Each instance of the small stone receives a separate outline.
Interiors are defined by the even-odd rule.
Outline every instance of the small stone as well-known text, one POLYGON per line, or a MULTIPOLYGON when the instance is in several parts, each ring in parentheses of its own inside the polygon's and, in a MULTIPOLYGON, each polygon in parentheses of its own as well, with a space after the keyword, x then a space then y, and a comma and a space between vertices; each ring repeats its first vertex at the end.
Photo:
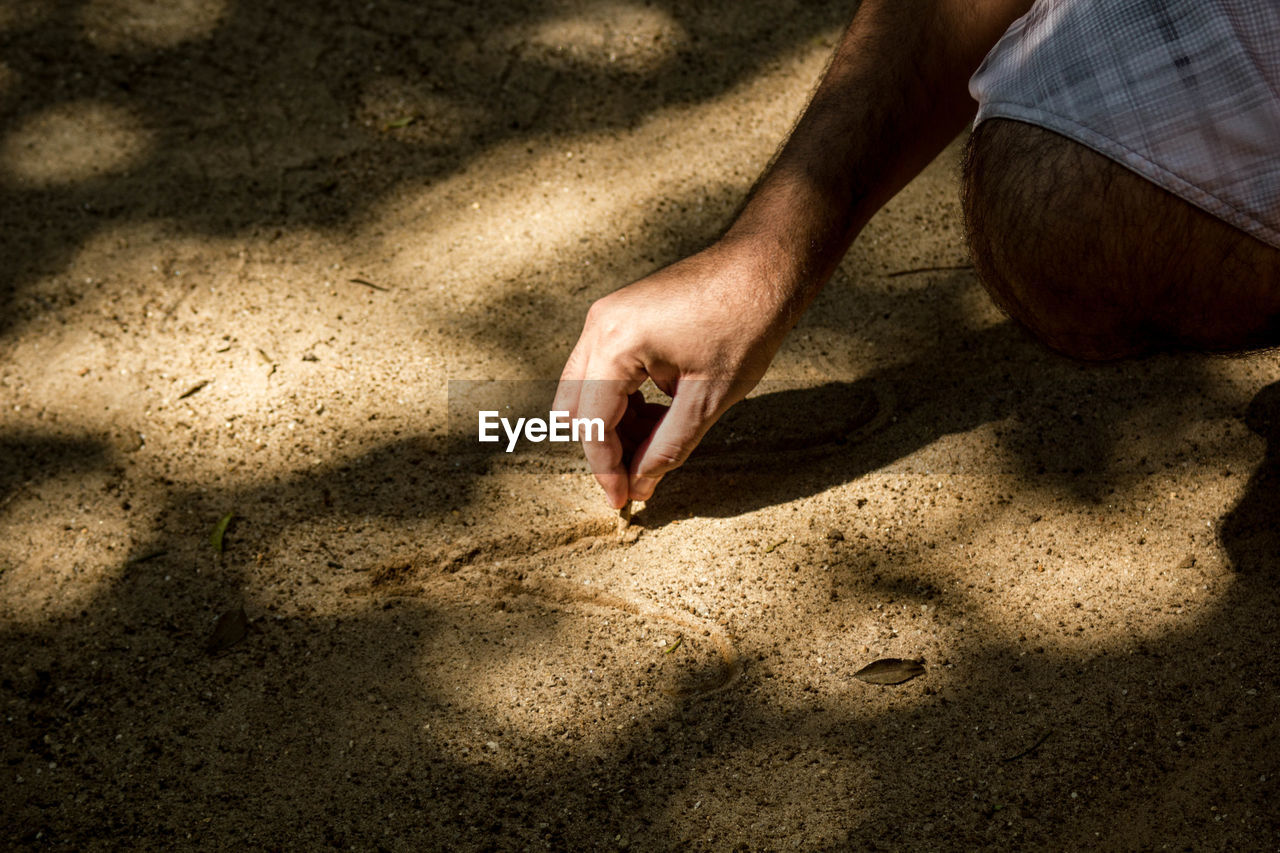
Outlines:
POLYGON ((826 534, 826 538, 830 541, 837 542, 845 541, 845 537, 842 531, 836 529, 832 529, 826 534))

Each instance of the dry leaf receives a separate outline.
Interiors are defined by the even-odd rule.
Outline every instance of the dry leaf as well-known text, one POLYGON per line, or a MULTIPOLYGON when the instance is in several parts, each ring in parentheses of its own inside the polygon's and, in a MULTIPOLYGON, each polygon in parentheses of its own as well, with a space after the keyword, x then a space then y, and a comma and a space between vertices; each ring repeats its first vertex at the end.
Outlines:
POLYGON ((925 670, 922 660, 886 658, 872 662, 854 674, 854 677, 865 682, 874 684, 887 685, 899 684, 923 674, 925 670))
POLYGON ((227 611, 220 615, 215 624, 206 646, 208 653, 216 654, 229 648, 244 639, 248 631, 248 621, 244 608, 241 606, 227 611))

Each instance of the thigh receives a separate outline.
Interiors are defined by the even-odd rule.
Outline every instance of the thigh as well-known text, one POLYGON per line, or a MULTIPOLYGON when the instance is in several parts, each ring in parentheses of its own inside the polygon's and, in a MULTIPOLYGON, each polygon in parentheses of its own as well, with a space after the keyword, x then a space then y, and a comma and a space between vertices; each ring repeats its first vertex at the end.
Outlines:
POLYGON ((1042 127, 1014 120, 993 118, 981 123, 969 140, 964 168, 966 226, 976 268, 996 302, 1054 349, 1079 358, 1106 359, 1177 347, 1228 352, 1280 345, 1280 252, 1083 145, 1042 127))

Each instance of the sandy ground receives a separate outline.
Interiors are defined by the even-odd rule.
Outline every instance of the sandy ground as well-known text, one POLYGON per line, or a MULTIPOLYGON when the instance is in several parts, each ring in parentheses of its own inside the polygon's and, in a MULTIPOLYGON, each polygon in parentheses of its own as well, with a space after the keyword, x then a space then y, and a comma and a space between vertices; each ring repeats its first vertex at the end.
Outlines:
POLYGON ((16 848, 691 849, 1275 849, 1279 830, 1276 570, 1280 570, 1280 359, 1165 357, 1115 366, 1085 367, 1050 355, 1000 317, 965 264, 953 146, 870 225, 758 391, 619 536, 595 484, 572 455, 481 456, 448 418, 448 380, 555 378, 591 300, 704 243, 722 227, 804 102, 849 9, 810 2, 302 2, 298 0, 8 0, 0 6, 0 582, 0 844, 16 848), (923 658, 925 674, 895 687, 864 684, 852 674, 880 657, 923 658), (210 533, 234 512, 219 553, 210 533))

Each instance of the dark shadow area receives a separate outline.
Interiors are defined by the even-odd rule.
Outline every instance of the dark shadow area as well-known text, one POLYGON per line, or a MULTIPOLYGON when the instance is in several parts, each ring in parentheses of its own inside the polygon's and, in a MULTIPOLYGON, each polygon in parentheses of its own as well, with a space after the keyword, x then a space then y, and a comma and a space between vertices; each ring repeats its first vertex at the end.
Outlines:
POLYGON ((22 486, 35 484, 49 476, 88 471, 105 466, 108 449, 106 442, 89 436, 76 437, 43 435, 33 432, 11 432, 0 436, 0 459, 5 460, 0 466, 0 501, 7 503, 22 486))
POLYGON ((1280 382, 1264 387, 1251 403, 1245 417, 1247 425, 1267 442, 1265 457, 1251 477, 1244 497, 1223 520, 1221 527, 1222 540, 1237 570, 1252 576, 1257 583, 1274 582, 1280 573, 1280 382))
MULTIPOLYGON (((1077 500, 1096 502, 1122 484, 1135 482, 1157 471, 1151 461, 1115 450, 1133 416, 1158 424, 1166 439, 1176 435, 1188 419, 1187 399, 1203 400, 1212 390, 1197 357, 1159 357, 1123 365, 1091 365, 1072 362, 1046 352, 1010 322, 976 332, 960 331, 898 365, 869 374, 865 379, 754 397, 741 402, 707 435, 708 453, 699 448, 684 468, 670 474, 644 514, 645 522, 656 526, 689 513, 731 516, 803 497, 863 476, 951 434, 966 432, 984 424, 1001 421, 1009 463, 1020 477, 1036 480, 1077 500), (1053 433, 1071 435, 1065 442, 1046 438, 1053 433)), ((1158 446, 1163 436, 1148 434, 1142 438, 1158 446)))

